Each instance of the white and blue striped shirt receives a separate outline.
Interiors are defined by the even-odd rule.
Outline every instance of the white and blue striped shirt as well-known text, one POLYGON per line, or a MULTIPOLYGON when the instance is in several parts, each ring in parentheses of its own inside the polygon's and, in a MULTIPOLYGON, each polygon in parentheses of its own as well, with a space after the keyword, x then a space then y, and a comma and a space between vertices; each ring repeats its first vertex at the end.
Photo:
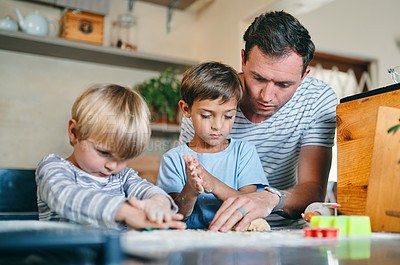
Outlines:
MULTIPOLYGON (((259 123, 253 123, 246 118, 239 108, 232 130, 228 137, 239 139, 244 139, 255 145, 264 169, 265 174, 271 186, 283 190, 291 188, 298 184, 297 171, 298 162, 301 146, 314 145, 329 147, 333 147, 336 124, 336 114, 337 98, 333 90, 327 85, 321 81, 311 77, 307 76, 298 88, 291 99, 272 116, 265 120, 259 123)), ((298 226, 304 223, 300 220, 292 220, 286 219, 276 214, 272 214, 267 218, 271 226, 298 226)), ((181 133, 179 138, 181 143, 187 143, 193 138, 194 132, 191 120, 183 117, 181 133)))
POLYGON ((137 172, 130 168, 126 168, 121 172, 106 178, 96 177, 89 174, 78 168, 70 162, 52 153, 41 160, 36 171, 37 195, 39 215, 40 220, 70 221, 76 223, 113 228, 123 228, 120 224, 116 223, 114 219, 117 211, 123 202, 127 200, 131 197, 135 197, 139 199, 148 199, 157 194, 162 194, 168 197, 173 207, 173 212, 176 213, 178 209, 171 197, 161 189, 143 179, 138 176, 137 172))

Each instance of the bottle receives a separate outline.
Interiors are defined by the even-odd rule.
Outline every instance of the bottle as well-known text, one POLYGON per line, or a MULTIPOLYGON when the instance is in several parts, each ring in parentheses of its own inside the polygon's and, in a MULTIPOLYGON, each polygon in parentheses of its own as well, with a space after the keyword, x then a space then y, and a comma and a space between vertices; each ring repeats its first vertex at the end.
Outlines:
POLYGON ((126 13, 119 15, 117 20, 118 21, 114 22, 112 35, 114 35, 112 43, 111 42, 112 46, 125 50, 137 50, 137 29, 136 18, 132 15, 133 5, 133 0, 128 0, 128 9, 126 13))

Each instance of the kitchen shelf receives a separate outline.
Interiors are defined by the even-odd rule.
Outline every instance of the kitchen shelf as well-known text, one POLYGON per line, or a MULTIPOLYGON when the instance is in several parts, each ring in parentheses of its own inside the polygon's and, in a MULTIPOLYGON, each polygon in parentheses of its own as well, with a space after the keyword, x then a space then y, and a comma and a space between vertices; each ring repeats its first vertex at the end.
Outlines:
MULTIPOLYGON (((176 0, 140 0, 142 1, 151 3, 168 7, 169 6, 173 6, 176 0)), ((174 7, 174 8, 182 10, 186 9, 189 6, 197 0, 179 0, 174 7)))
POLYGON ((17 32, 0 30, 0 49, 47 56, 96 63, 133 68, 157 71, 163 71, 169 67, 180 70, 182 72, 191 66, 198 63, 194 61, 174 58, 134 51, 126 51, 115 48, 68 40, 55 37, 47 37, 32 35, 21 32, 17 32))

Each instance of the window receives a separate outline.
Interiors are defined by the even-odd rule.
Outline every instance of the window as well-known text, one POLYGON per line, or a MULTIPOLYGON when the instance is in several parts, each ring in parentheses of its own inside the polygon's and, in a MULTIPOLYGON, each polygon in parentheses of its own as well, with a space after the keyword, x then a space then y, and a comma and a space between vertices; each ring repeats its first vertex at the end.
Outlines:
POLYGON ((335 91, 339 99, 351 95, 370 90, 374 87, 374 83, 371 77, 371 67, 372 61, 339 56, 320 52, 316 52, 313 59, 310 63, 311 71, 311 76, 321 80, 330 85, 335 91))

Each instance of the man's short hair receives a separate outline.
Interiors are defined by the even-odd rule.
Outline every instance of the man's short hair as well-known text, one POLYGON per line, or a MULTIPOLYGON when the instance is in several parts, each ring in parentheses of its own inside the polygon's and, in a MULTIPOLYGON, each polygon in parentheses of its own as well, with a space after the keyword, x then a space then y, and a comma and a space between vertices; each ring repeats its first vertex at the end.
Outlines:
POLYGON ((315 50, 315 46, 311 39, 308 30, 293 16, 283 11, 274 11, 265 13, 257 17, 248 28, 244 34, 243 38, 245 42, 244 59, 246 62, 248 58, 248 54, 255 45, 266 55, 274 57, 281 57, 286 55, 293 51, 299 54, 303 60, 303 75, 314 55, 315 50))

